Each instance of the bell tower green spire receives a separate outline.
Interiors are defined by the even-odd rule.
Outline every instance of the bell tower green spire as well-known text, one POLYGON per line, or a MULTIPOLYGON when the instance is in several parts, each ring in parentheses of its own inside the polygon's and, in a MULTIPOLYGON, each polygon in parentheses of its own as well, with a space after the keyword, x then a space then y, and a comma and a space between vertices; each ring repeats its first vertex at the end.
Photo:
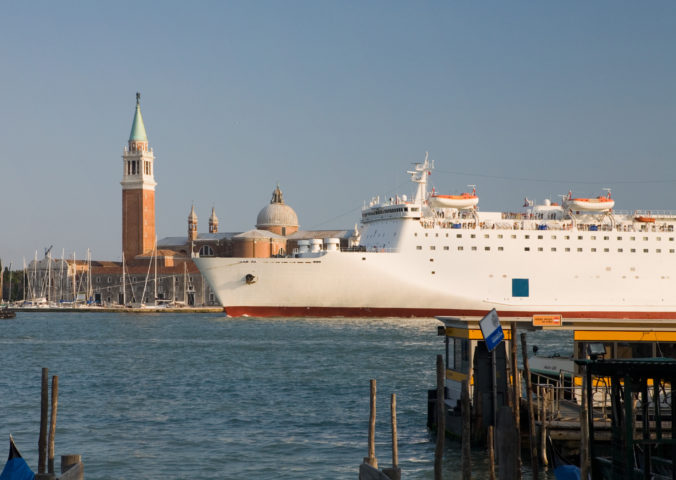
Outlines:
POLYGON ((135 141, 146 142, 148 141, 144 124, 140 108, 140 93, 136 92, 136 108, 132 126, 130 135, 129 140, 130 142, 135 141))

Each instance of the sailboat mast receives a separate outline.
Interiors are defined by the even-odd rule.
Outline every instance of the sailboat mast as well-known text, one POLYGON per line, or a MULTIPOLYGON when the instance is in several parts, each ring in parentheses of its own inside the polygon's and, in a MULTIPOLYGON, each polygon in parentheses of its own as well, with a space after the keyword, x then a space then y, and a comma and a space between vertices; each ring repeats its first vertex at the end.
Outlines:
POLYGON ((126 292, 125 271, 125 261, 124 250, 122 253, 122 289, 123 305, 126 306, 126 292))
POLYGON ((26 298, 26 290, 27 286, 26 283, 28 279, 27 280, 26 262, 24 257, 23 262, 23 300, 25 304, 26 298))
POLYGON ((91 271, 91 256, 90 251, 91 250, 87 249, 87 294, 86 303, 89 303, 92 297, 91 271))
POLYGON ((63 274, 65 255, 65 247, 62 251, 60 270, 59 277, 59 300, 63 302, 63 274))
POLYGON ((73 300, 74 305, 77 299, 77 283, 76 276, 77 272, 76 263, 76 254, 74 250, 73 255, 73 260, 72 269, 73 267, 72 276, 73 300))
POLYGON ((8 299, 8 303, 11 304, 12 288, 12 264, 10 261, 9 270, 9 286, 8 299))
POLYGON ((158 299, 157 290, 157 240, 156 238, 154 253, 154 291, 155 305, 157 305, 157 297, 158 299))
POLYGON ((46 300, 51 302, 51 250, 47 253, 48 267, 47 281, 46 290, 46 300))

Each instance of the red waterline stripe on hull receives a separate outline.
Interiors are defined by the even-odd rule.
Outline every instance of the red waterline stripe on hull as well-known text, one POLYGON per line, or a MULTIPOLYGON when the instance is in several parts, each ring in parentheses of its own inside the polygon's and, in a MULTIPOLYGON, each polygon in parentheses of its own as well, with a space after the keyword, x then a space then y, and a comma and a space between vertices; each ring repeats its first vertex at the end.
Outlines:
MULTIPOLYGON (((482 317, 490 311, 488 310, 442 309, 420 308, 375 308, 353 307, 290 307, 278 306, 274 307, 254 306, 227 306, 223 308, 227 315, 234 317, 244 316, 259 317, 404 317, 426 317, 447 316, 470 317, 482 317)), ((514 317, 531 317, 535 315, 561 315, 564 320, 597 318, 601 319, 662 320, 671 320, 676 319, 676 311, 666 312, 610 311, 498 311, 498 315, 505 318, 514 317)))

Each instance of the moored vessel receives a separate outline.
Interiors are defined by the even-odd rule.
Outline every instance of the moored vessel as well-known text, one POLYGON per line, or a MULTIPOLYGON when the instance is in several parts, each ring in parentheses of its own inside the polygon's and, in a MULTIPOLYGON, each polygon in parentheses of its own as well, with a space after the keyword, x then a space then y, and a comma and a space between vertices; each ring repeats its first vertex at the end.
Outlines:
POLYGON ((417 190, 411 200, 405 194, 382 201, 377 196, 363 206, 360 223, 353 236, 359 240, 339 247, 333 238, 315 238, 301 242, 290 252, 265 258, 243 257, 195 257, 195 262, 229 316, 437 316, 481 317, 494 307, 502 317, 527 318, 541 314, 555 314, 567 319, 676 319, 676 267, 675 214, 663 213, 653 222, 634 221, 641 212, 622 213, 614 210, 614 201, 609 194, 585 201, 570 194, 562 206, 548 201, 539 206, 528 200, 522 212, 483 212, 475 206, 465 208, 442 206, 427 192, 427 183, 434 166, 428 157, 408 172, 417 190))

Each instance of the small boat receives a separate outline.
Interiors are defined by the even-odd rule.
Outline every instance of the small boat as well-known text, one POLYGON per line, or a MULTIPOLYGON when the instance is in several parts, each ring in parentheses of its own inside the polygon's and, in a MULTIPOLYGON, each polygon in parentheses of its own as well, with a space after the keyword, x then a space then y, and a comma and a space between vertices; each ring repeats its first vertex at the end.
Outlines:
POLYGON ((0 476, 0 480, 34 480, 35 475, 21 455, 15 444, 12 436, 10 434, 10 447, 8 459, 0 476))
POLYGON ((603 212, 611 210, 614 207, 615 203, 611 196, 610 191, 608 191, 606 195, 602 195, 594 198, 572 198, 572 191, 569 191, 567 198, 565 198, 564 203, 566 207, 576 211, 599 212, 603 212))
POLYGON ((10 309, 7 307, 2 307, 4 308, 0 308, 0 319, 6 319, 15 318, 16 314, 14 310, 10 309))
POLYGON ((476 188, 473 188, 472 193, 463 193, 459 195, 440 195, 432 193, 429 199, 430 206, 434 208, 443 208, 468 209, 473 208, 479 203, 479 198, 476 194, 476 188))

